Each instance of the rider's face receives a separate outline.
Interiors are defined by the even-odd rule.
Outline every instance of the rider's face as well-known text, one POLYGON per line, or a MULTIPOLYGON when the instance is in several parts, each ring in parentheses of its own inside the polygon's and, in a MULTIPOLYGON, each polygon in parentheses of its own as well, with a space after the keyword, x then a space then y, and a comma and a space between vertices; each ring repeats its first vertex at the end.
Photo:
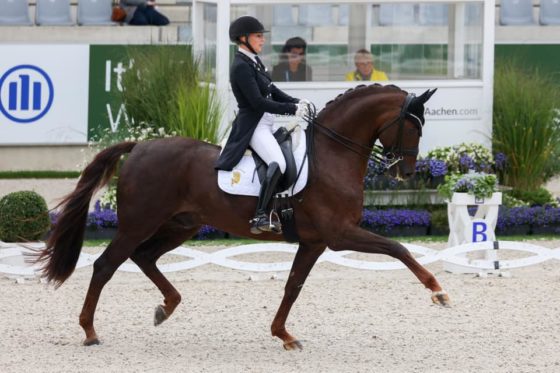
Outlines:
MULTIPOLYGON (((258 55, 261 52, 265 42, 265 37, 263 33, 250 33, 248 39, 248 43, 254 50, 258 55)), ((244 39, 242 36, 242 40, 244 39)))

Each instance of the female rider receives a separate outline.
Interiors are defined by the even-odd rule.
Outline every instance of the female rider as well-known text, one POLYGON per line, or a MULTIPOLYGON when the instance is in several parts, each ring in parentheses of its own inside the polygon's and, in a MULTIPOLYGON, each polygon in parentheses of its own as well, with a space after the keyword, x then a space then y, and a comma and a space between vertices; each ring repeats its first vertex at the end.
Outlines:
POLYGON ((251 233, 259 234, 263 231, 276 231, 271 226, 266 209, 272 197, 276 191, 276 187, 280 178, 286 169, 286 163, 280 148, 272 133, 272 127, 274 120, 273 114, 292 115, 303 117, 307 114, 309 101, 296 99, 283 92, 274 85, 264 65, 258 56, 262 49, 265 41, 264 33, 266 32, 263 25, 256 18, 249 16, 242 16, 230 24, 229 32, 230 40, 238 45, 238 50, 235 55, 230 71, 230 81, 239 109, 236 117, 233 122, 232 129, 226 144, 215 165, 216 170, 230 170, 237 165, 248 147, 252 148, 268 166, 267 174, 261 185, 255 216, 251 221, 251 233))

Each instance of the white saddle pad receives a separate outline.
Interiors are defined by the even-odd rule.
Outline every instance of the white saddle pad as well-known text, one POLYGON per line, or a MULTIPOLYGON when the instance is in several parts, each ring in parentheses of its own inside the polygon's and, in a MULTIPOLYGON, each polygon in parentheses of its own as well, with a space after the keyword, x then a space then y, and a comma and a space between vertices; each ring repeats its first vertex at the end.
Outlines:
MULTIPOLYGON (((221 190, 229 194, 251 196, 258 196, 260 189, 260 182, 255 170, 255 163, 252 157, 251 151, 247 151, 238 164, 230 171, 218 170, 218 184, 221 190)), ((294 186, 290 186, 287 190, 281 193, 291 196, 301 191, 307 183, 308 173, 308 164, 306 156, 305 158, 306 149, 305 132, 298 126, 292 134, 292 141, 293 151, 298 174, 301 168, 301 172, 294 186)))

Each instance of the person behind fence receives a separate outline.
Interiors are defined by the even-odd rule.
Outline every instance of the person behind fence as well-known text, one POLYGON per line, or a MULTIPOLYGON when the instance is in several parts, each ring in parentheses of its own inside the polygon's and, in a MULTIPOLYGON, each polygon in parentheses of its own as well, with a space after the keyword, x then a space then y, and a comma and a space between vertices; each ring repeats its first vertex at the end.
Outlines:
POLYGON ((267 32, 261 22, 250 16, 242 16, 231 23, 229 30, 230 40, 238 45, 230 70, 230 82, 234 96, 238 105, 238 112, 233 122, 231 131, 227 141, 215 165, 215 169, 228 171, 238 164, 248 147, 257 153, 268 166, 266 176, 261 185, 255 215, 251 222, 251 233, 258 234, 264 231, 274 231, 270 224, 267 212, 267 207, 274 193, 279 180, 286 169, 286 163, 280 147, 274 137, 272 131, 272 127, 274 120, 274 114, 287 115, 295 115, 301 118, 305 117, 309 110, 309 101, 291 97, 275 86, 266 68, 258 56, 262 49, 265 41, 264 33, 267 32))
POLYGON ((351 81, 385 81, 389 79, 384 71, 376 70, 373 61, 373 55, 368 50, 364 49, 360 49, 355 53, 354 60, 356 70, 347 73, 344 80, 351 81))
POLYGON ((156 8, 156 0, 120 0, 120 6, 126 13, 126 19, 123 21, 131 25, 145 25, 164 26, 169 24, 169 19, 164 15, 159 12, 156 8))
POLYGON ((279 63, 273 67, 272 74, 272 79, 275 81, 301 81, 312 80, 312 68, 307 64, 305 60, 307 44, 304 39, 297 37, 293 37, 286 41, 279 57, 279 63))

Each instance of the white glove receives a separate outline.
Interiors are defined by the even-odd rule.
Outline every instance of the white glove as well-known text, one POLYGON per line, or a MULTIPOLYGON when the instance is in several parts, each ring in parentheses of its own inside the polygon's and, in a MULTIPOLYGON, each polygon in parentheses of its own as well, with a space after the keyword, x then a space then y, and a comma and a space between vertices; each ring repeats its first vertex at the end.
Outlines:
POLYGON ((311 102, 307 99, 303 98, 305 99, 301 99, 300 98, 299 103, 304 103, 308 105, 311 105, 311 102))
POLYGON ((297 118, 301 118, 303 119, 307 117, 309 113, 309 104, 302 102, 304 100, 300 100, 300 102, 296 104, 297 109, 295 115, 297 118))

